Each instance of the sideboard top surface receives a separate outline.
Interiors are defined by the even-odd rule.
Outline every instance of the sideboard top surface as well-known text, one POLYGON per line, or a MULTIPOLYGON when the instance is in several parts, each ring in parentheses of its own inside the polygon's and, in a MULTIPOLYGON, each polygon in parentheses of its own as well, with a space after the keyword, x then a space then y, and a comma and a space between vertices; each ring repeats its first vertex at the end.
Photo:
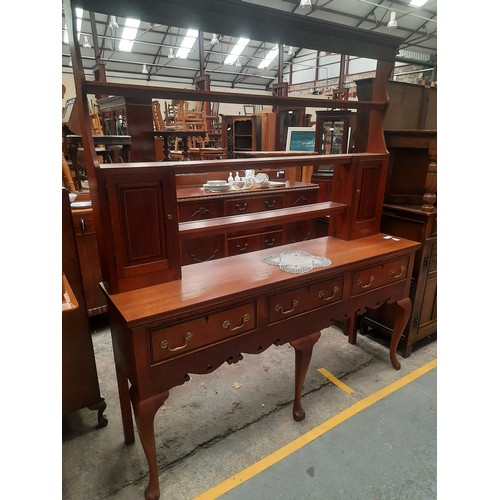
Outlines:
POLYGON ((355 264, 361 266, 368 261, 372 265, 377 258, 383 259, 390 255, 416 248, 420 244, 407 240, 384 239, 384 233, 348 241, 330 237, 323 237, 301 242, 229 257, 222 259, 184 266, 182 270, 182 279, 116 294, 108 294, 109 299, 116 307, 129 327, 149 322, 156 317, 159 321, 162 316, 176 311, 180 314, 187 311, 192 312, 194 308, 202 309, 207 302, 237 296, 242 297, 257 293, 267 287, 279 288, 292 281, 296 285, 298 280, 302 280, 306 285, 312 274, 324 274, 326 279, 335 272, 342 272, 344 268, 355 264), (332 262, 331 266, 323 268, 316 268, 305 274, 293 274, 285 272, 275 266, 261 262, 265 257, 278 254, 291 249, 306 251, 316 256, 329 258, 332 262))

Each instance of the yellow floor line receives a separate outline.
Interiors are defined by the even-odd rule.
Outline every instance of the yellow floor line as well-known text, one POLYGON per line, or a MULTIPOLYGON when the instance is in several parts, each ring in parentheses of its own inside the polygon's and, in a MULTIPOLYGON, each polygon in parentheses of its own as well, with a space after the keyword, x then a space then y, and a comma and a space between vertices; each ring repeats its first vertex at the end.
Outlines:
POLYGON ((323 376, 329 380, 335 385, 348 394, 354 394, 355 391, 338 379, 332 374, 327 370, 323 368, 317 368, 318 372, 322 374, 323 376))
POLYGON ((433 369, 437 366, 437 360, 435 359, 373 394, 361 400, 345 410, 273 453, 196 497, 195 500, 213 500, 234 488, 240 485, 299 449, 338 425, 392 393, 433 369))

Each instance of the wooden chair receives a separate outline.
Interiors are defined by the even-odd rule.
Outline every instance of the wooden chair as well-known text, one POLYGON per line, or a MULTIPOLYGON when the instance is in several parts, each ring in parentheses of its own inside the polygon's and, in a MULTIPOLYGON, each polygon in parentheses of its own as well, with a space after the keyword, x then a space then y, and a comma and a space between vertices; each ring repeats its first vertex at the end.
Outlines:
MULTIPOLYGON (((197 130, 204 131, 204 134, 199 138, 188 139, 188 144, 189 148, 200 147, 204 148, 209 139, 207 131, 207 124, 204 110, 203 103, 197 103, 195 110, 189 110, 188 102, 183 100, 172 100, 172 109, 175 129, 187 131, 190 130, 197 130)), ((177 151, 180 138, 175 138, 175 148, 177 151)))
POLYGON ((157 101, 153 101, 152 106, 153 122, 154 130, 157 131, 161 131, 165 130, 166 126, 165 122, 162 115, 160 104, 160 102, 156 100, 157 101))

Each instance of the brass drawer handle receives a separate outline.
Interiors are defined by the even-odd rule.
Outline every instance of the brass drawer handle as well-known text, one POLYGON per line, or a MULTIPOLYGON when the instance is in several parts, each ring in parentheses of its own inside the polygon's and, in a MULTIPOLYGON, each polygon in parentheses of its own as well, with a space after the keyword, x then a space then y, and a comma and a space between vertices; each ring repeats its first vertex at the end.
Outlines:
POLYGON ((282 306, 279 304, 278 303, 275 307, 276 312, 281 312, 283 315, 288 314, 294 311, 299 302, 300 301, 296 298, 294 298, 292 302, 292 308, 288 310, 284 311, 282 306))
POLYGON ((274 208, 276 205, 276 200, 274 199, 273 198, 272 202, 265 200, 265 207, 269 209, 270 208, 274 208))
POLYGON ((268 247, 273 247, 275 243, 275 238, 270 239, 272 240, 265 239, 265 246, 268 247))
POLYGON ((238 208, 238 211, 242 212, 246 210, 248 206, 249 205, 245 202, 241 207, 238 202, 236 205, 237 210, 238 208))
POLYGON ((184 337, 185 342, 184 345, 178 347, 172 348, 170 346, 169 341, 165 339, 160 342, 160 345, 161 349, 167 349, 171 352, 173 352, 181 350, 187 347, 188 343, 188 341, 192 339, 193 335, 191 332, 187 332, 184 337))
POLYGON ((397 274, 391 269, 389 272, 389 276, 394 278, 398 278, 403 276, 406 270, 405 266, 401 266, 398 274, 397 274))
POLYGON ((250 318, 249 314, 244 314, 243 318, 242 319, 242 323, 238 326, 231 328, 231 324, 229 320, 225 320, 223 323, 223 328, 228 329, 231 331, 235 331, 241 329, 245 324, 247 322, 251 319, 250 318))
POLYGON ((360 280, 357 281, 357 285, 361 288, 367 288, 371 286, 374 280, 375 279, 373 275, 370 275, 369 280, 370 281, 366 284, 365 284, 360 280))
POLYGON ((327 301, 333 299, 339 290, 339 289, 336 285, 333 289, 333 294, 327 297, 326 298, 326 293, 323 291, 319 291, 318 296, 321 299, 325 301, 327 301))
POLYGON ((245 244, 241 246, 239 245, 241 244, 237 244, 237 247, 240 252, 245 252, 247 250, 248 246, 248 242, 245 242, 245 244))

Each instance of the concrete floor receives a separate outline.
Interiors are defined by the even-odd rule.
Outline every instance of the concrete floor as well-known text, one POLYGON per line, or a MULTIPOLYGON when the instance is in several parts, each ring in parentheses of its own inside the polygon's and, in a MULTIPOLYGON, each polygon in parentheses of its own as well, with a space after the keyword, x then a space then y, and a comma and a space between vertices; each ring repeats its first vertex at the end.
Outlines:
MULTIPOLYGON (((259 355, 244 355, 244 359, 236 365, 224 365, 210 375, 193 375, 190 381, 171 390, 169 398, 156 415, 155 426, 162 498, 176 500, 190 500, 277 450, 346 409, 437 357, 437 342, 432 339, 422 341, 408 358, 399 357, 403 367, 398 372, 391 367, 384 338, 374 339, 369 336, 358 335, 357 345, 351 346, 340 331, 333 327, 323 330, 321 340, 316 344, 304 388, 302 401, 307 417, 301 422, 295 422, 291 415, 294 375, 294 349, 288 346, 272 347, 259 355), (319 372, 323 367, 355 391, 350 395, 335 386, 319 372)), ((135 445, 124 445, 110 334, 107 324, 93 321, 93 340, 101 393, 107 404, 106 413, 109 423, 105 428, 96 429, 96 412, 84 409, 63 418, 62 467, 62 499, 67 500, 97 500, 111 497, 121 500, 141 499, 148 480, 148 468, 137 434, 135 445)), ((238 490, 234 490, 230 498, 238 499, 238 490)), ((359 450, 359 459, 363 460, 365 453, 359 450)), ((368 500, 388 497, 368 496, 368 500)), ((332 495, 332 499, 349 498, 332 495)), ((413 496, 406 498, 434 498, 413 496)), ((260 493, 254 498, 265 498, 260 493)))

